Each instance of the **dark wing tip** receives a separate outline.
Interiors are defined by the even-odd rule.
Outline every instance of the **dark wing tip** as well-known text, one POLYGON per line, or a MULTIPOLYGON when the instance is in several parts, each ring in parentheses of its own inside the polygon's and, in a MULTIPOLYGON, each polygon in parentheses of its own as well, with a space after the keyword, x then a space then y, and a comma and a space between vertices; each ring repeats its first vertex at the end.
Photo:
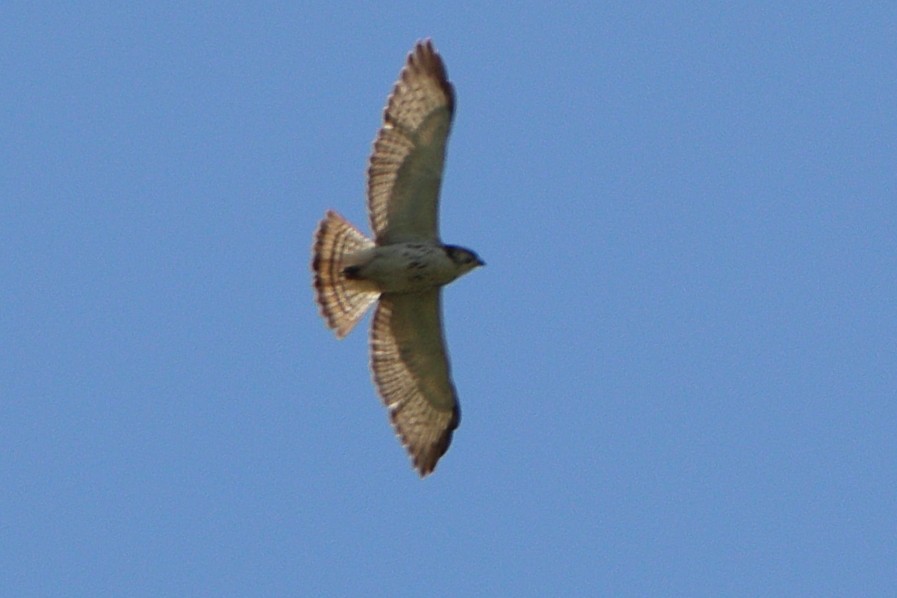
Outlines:
POLYGON ((447 71, 441 56, 435 48, 431 38, 426 38, 416 42, 414 48, 408 55, 405 67, 400 75, 401 79, 405 80, 414 75, 425 75, 430 76, 437 80, 448 100, 448 108, 450 113, 454 112, 455 99, 454 88, 448 79, 447 71))
POLYGON ((406 439, 402 437, 403 444, 406 446, 412 459, 413 465, 421 478, 425 478, 434 471, 438 462, 441 458, 448 450, 451 444, 454 430, 459 426, 460 420, 460 409, 456 403, 450 423, 444 433, 435 444, 431 445, 416 453, 411 451, 414 449, 407 443, 406 439))

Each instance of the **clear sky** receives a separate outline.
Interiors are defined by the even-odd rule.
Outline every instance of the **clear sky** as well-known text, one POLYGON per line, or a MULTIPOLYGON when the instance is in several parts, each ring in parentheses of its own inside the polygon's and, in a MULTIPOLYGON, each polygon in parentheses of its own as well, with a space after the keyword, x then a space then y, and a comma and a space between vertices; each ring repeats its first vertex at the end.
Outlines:
POLYGON ((0 9, 0 583, 8 596, 565 595, 886 595, 897 586, 897 13, 892 4, 758 2, 744 5, 644 3, 359 3, 350 9, 323 2, 249 7, 249 3, 47 4, 13 2, 0 9), (313 301, 309 269, 312 232, 326 209, 334 208, 366 230, 363 173, 386 97, 414 41, 432 36, 459 94, 440 207, 443 239, 475 249, 488 264, 445 289, 444 321, 463 417, 451 448, 431 477, 420 481, 392 432, 367 366, 367 321, 342 342, 326 329, 313 301))

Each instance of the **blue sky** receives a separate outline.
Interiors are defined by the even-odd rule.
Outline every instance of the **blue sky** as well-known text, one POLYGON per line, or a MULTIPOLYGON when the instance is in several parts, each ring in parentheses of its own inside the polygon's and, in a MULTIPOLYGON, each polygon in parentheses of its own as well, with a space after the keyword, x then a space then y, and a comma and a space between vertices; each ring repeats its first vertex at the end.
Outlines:
POLYGON ((897 36, 897 8, 810 3, 552 5, 548 3, 422 5, 382 2, 339 8, 324 3, 256 6, 228 3, 144 6, 5 4, 0 11, 0 280, 0 580, 8 595, 532 595, 884 595, 897 586, 897 317, 897 36), (444 323, 464 419, 435 474, 420 481, 393 435, 369 378, 365 324, 339 343, 319 319, 309 281, 311 233, 328 207, 366 228, 363 172, 386 97, 415 39, 434 38, 459 95, 440 208, 443 239, 475 249, 489 264, 446 289, 444 323))

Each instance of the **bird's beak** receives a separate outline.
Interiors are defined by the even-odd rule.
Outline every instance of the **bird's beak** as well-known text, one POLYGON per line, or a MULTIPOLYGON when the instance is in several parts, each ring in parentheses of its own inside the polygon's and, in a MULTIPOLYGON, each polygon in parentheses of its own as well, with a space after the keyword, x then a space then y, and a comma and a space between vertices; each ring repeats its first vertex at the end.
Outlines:
POLYGON ((486 264, 482 259, 478 257, 477 260, 477 266, 485 266, 486 264))

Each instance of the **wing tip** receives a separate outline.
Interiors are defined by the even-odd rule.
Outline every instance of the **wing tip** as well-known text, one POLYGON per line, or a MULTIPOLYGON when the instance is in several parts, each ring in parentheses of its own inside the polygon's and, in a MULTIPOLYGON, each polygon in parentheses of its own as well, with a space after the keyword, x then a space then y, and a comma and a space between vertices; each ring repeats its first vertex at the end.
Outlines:
POLYGON ((444 61, 433 43, 432 37, 419 39, 407 56, 406 63, 400 74, 400 81, 406 81, 413 75, 420 74, 432 76, 439 84, 446 96, 449 113, 454 113, 455 101, 454 88, 448 78, 447 71, 444 61))
POLYGON ((460 408, 456 402, 452 413, 452 417, 446 428, 436 441, 422 446, 414 446, 411 441, 402 431, 398 421, 394 416, 394 412, 390 409, 390 419, 396 434, 409 457, 415 470, 421 479, 425 478, 434 472, 439 461, 447 452, 451 445, 453 434, 460 424, 460 408))

